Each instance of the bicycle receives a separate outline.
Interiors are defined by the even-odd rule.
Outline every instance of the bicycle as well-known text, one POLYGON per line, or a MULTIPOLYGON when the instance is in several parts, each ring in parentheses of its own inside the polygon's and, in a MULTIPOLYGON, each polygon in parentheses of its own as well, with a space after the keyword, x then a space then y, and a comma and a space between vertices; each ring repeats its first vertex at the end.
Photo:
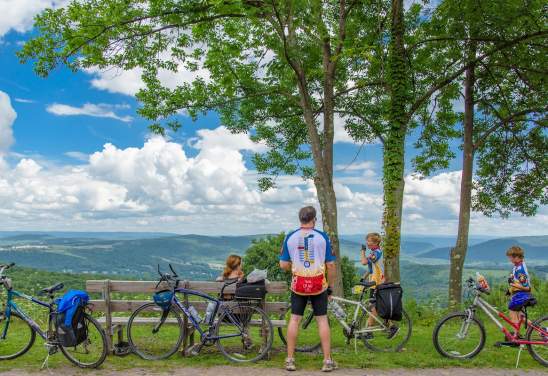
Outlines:
MULTIPOLYGON (((410 338, 412 331, 412 323, 407 313, 402 309, 402 320, 398 322, 383 319, 371 313, 374 298, 369 298, 364 302, 366 292, 376 284, 363 279, 357 284, 362 288, 357 301, 334 296, 330 300, 336 303, 344 310, 344 314, 338 318, 332 302, 328 305, 328 311, 330 326, 336 323, 340 325, 347 344, 352 340, 361 340, 369 350, 383 352, 400 351, 410 338), (370 326, 366 325, 370 316, 374 319, 376 325, 370 326)), ((318 338, 311 336, 311 331, 317 333, 317 328, 311 329, 313 321, 313 313, 308 304, 300 326, 300 333, 305 333, 301 336, 300 341, 308 342, 295 347, 297 352, 311 352, 316 351, 322 346, 318 338)), ((282 342, 287 345, 283 327, 278 329, 278 333, 282 342)), ((289 320, 290 310, 280 316, 281 320, 289 320)))
POLYGON ((248 300, 223 301, 224 289, 238 281, 232 281, 223 285, 218 299, 197 291, 185 288, 179 288, 180 279, 170 264, 171 274, 161 272, 158 265, 158 272, 160 276, 156 289, 164 282, 168 284, 171 295, 166 307, 161 307, 156 303, 147 303, 138 308, 132 313, 127 326, 127 337, 132 351, 144 359, 151 360, 165 359, 177 352, 184 338, 185 328, 181 317, 181 313, 187 317, 189 323, 200 336, 200 342, 190 351, 194 355, 198 355, 204 346, 211 346, 215 344, 220 352, 229 360, 235 362, 250 362, 257 361, 266 356, 272 347, 273 337, 273 329, 271 321, 263 310, 248 300), (189 296, 204 299, 214 305, 213 311, 209 318, 208 322, 203 321, 192 305, 186 306, 177 298, 177 294, 185 294, 189 296))
POLYGON ((501 346, 519 347, 521 351, 525 345, 532 357, 542 365, 548 366, 548 315, 532 322, 528 319, 527 307, 534 305, 533 301, 527 302, 522 310, 522 315, 519 324, 515 324, 505 315, 482 298, 482 294, 489 294, 488 288, 483 287, 471 278, 466 281, 466 289, 472 292, 474 298, 470 306, 463 312, 450 313, 439 321, 433 332, 433 340, 436 350, 444 357, 455 359, 471 359, 478 355, 485 345, 486 335, 484 324, 478 319, 476 313, 478 308, 486 314, 489 319, 494 322, 504 334, 508 341, 497 344, 501 346), (519 335, 512 334, 497 317, 505 321, 518 334, 523 324, 526 329, 526 336, 523 340, 519 335))
POLYGON ((84 312, 84 322, 87 329, 87 339, 78 345, 71 347, 64 347, 58 341, 55 328, 56 304, 54 294, 64 288, 63 283, 58 283, 50 287, 42 289, 38 295, 46 295, 49 299, 48 303, 13 289, 12 280, 3 274, 16 264, 12 263, 8 265, 0 265, 0 281, 7 292, 7 299, 4 310, 0 313, 0 360, 14 359, 24 354, 33 346, 37 334, 45 340, 47 355, 42 367, 46 366, 49 356, 60 350, 69 361, 81 368, 97 368, 103 363, 107 355, 107 338, 101 326, 88 312, 84 312), (38 324, 14 302, 14 298, 21 298, 48 309, 48 323, 47 330, 42 330, 38 324), (92 332, 89 328, 97 329, 92 332))

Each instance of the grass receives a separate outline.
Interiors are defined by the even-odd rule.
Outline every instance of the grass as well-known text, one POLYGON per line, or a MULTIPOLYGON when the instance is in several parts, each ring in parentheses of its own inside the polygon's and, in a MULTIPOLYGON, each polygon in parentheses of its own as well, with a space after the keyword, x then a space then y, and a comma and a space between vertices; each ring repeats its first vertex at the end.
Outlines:
MULTIPOLYGON (((433 347, 431 338, 433 325, 418 324, 414 326, 413 334, 410 340, 401 353, 374 353, 367 350, 361 343, 357 342, 357 354, 352 343, 346 346, 341 332, 334 332, 332 336, 333 350, 333 357, 342 367, 351 368, 387 369, 392 368, 438 368, 453 367, 514 369, 518 349, 508 348, 497 349, 493 346, 494 342, 501 340, 502 336, 494 326, 484 320, 488 332, 486 345, 484 349, 475 359, 466 361, 455 361, 441 357, 433 347)), ((200 355, 192 357, 183 357, 178 353, 166 360, 158 361, 145 361, 134 355, 123 357, 109 356, 102 368, 117 370, 136 368, 154 369, 154 371, 166 371, 170 369, 181 367, 205 367, 231 364, 217 351, 216 347, 205 348, 200 355)), ((47 354, 42 341, 39 337, 34 346, 28 353, 17 359, 0 362, 0 372, 12 369, 19 369, 38 370, 47 354)), ((251 365, 257 367, 277 368, 282 366, 285 357, 284 348, 275 331, 273 354, 271 358, 251 365)), ((318 354, 297 354, 297 363, 300 368, 309 369, 317 369, 321 364, 322 355, 318 354)), ((520 369, 542 368, 526 351, 521 355, 520 369)), ((49 364, 50 368, 70 366, 69 362, 59 353, 50 357, 49 364)))

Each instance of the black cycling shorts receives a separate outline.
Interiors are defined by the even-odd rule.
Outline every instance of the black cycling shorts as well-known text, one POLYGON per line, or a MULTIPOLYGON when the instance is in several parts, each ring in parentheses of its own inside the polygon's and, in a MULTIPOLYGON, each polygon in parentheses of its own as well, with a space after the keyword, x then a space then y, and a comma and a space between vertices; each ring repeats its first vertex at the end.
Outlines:
POLYGON ((310 301, 312 305, 314 316, 323 316, 327 315, 328 305, 328 296, 327 291, 325 291, 318 295, 304 296, 306 295, 299 295, 293 292, 291 294, 291 311, 293 315, 303 316, 308 301, 310 301))

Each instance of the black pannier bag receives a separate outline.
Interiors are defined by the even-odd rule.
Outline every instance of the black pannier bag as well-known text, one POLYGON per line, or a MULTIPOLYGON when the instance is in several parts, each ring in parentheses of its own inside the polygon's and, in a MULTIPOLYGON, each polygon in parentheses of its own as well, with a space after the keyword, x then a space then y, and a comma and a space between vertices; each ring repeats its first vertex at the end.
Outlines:
POLYGON ((399 283, 385 283, 377 286, 375 294, 377 314, 383 319, 397 321, 401 321, 402 317, 402 299, 403 291, 399 283))
POLYGON ((264 279, 253 283, 248 282, 245 278, 243 281, 238 283, 236 287, 235 294, 236 299, 263 299, 266 294, 266 285, 264 279))
POLYGON ((87 339, 88 332, 85 320, 85 315, 84 306, 79 305, 74 313, 70 326, 66 327, 65 320, 67 313, 66 311, 62 313, 57 313, 55 319, 55 324, 57 336, 60 345, 64 347, 73 347, 79 345, 87 339))

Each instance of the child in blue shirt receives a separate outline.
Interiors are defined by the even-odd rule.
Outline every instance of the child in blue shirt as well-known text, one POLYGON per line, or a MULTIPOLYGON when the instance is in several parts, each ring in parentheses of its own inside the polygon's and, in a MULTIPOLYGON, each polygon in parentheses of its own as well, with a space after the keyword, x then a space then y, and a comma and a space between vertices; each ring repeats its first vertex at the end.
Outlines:
POLYGON ((518 324, 520 321, 520 312, 525 304, 531 297, 531 288, 530 279, 527 268, 524 261, 524 250, 518 246, 513 246, 506 251, 507 258, 513 265, 512 272, 508 280, 509 285, 510 301, 508 305, 510 312, 510 318, 514 324, 518 324))

